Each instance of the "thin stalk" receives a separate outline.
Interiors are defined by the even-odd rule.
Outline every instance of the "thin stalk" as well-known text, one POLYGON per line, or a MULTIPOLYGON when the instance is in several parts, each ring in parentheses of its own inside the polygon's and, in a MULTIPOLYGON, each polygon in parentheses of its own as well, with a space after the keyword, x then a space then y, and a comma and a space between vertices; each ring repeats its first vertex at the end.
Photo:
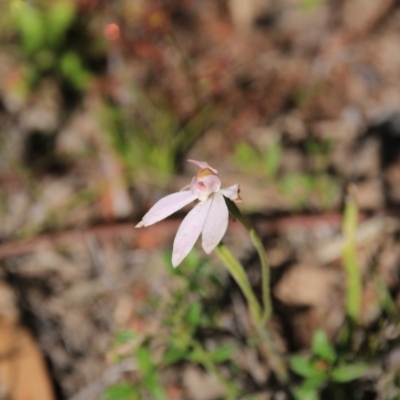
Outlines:
POLYGON ((263 324, 256 326, 256 331, 261 343, 260 349, 264 356, 270 364, 278 379, 280 383, 284 384, 287 383, 289 379, 286 364, 284 358, 280 352, 278 351, 273 339, 273 338, 263 324))
POLYGON ((260 259, 261 264, 262 276, 262 291, 263 305, 264 309, 262 317, 262 322, 265 323, 270 319, 272 312, 271 298, 270 289, 270 268, 263 244, 262 243, 261 239, 256 232, 253 226, 249 222, 242 214, 236 204, 229 199, 225 198, 226 203, 228 207, 230 214, 242 224, 249 233, 251 240, 253 244, 256 249, 260 259))
POLYGON ((259 342, 262 353, 275 372, 278 379, 283 384, 287 382, 288 378, 286 365, 283 357, 276 348, 272 338, 265 327, 264 318, 264 314, 258 301, 251 287, 243 267, 240 262, 236 259, 225 245, 221 242, 216 248, 215 251, 229 271, 242 291, 248 303, 251 315, 259 342))
POLYGON ((346 275, 346 310, 347 314, 352 320, 356 322, 359 320, 361 312, 362 284, 362 278, 360 269, 357 260, 356 235, 358 219, 358 208, 353 196, 349 192, 346 202, 343 221, 343 233, 345 242, 343 252, 343 262, 346 275))
POLYGON ((262 310, 260 305, 252 289, 246 274, 244 270, 242 265, 236 259, 232 254, 228 248, 221 242, 215 249, 215 251, 230 273, 237 283, 246 299, 249 306, 251 315, 256 325, 262 324, 262 310))

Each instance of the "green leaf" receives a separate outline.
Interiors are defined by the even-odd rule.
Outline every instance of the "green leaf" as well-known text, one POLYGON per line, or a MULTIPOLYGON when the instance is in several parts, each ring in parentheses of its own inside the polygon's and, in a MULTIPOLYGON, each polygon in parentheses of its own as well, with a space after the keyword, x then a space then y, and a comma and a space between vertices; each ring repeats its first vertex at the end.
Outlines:
POLYGON ((32 54, 44 46, 45 42, 45 32, 44 19, 42 13, 37 9, 30 6, 20 7, 17 17, 17 25, 19 29, 21 36, 23 50, 28 54, 32 54))
POLYGON ((106 389, 102 396, 103 400, 140 400, 136 391, 130 384, 125 383, 121 383, 110 387, 106 389))
POLYGON ((173 347, 168 349, 167 350, 164 354, 164 359, 165 363, 169 364, 173 364, 185 358, 189 351, 185 348, 179 348, 173 347))
POLYGON ((324 373, 324 375, 307 378, 302 384, 301 387, 302 388, 309 390, 314 390, 318 389, 324 384, 327 379, 327 377, 324 373))
POLYGON ((319 400, 319 397, 317 391, 314 390, 301 387, 294 390, 293 394, 296 400, 319 400))
POLYGON ((327 361, 331 363, 335 362, 336 357, 336 353, 333 347, 330 343, 328 338, 326 332, 321 329, 317 329, 314 334, 312 344, 312 349, 315 354, 327 361))
POLYGON ((52 3, 48 11, 46 16, 47 24, 47 39, 51 45, 58 45, 64 37, 67 30, 71 24, 75 16, 76 7, 74 1, 57 1, 52 3))
POLYGON ((200 348, 194 348, 187 356, 188 360, 189 360, 196 363, 200 363, 200 364, 204 362, 204 355, 200 348))
POLYGON ((220 363, 229 360, 232 356, 233 354, 236 350, 236 346, 232 344, 225 344, 212 351, 211 355, 212 359, 215 363, 220 363))
POLYGON ((290 359, 290 365, 291 369, 299 375, 305 377, 311 377, 322 376, 325 374, 319 370, 315 367, 313 363, 310 359, 303 356, 297 355, 293 355, 290 359))
POLYGON ((364 375, 368 370, 368 365, 361 363, 353 364, 343 365, 336 368, 332 371, 331 376, 332 380, 336 382, 348 382, 359 378, 364 375))
POLYGON ((159 377, 157 371, 153 370, 145 377, 143 382, 146 389, 150 392, 152 400, 165 400, 166 398, 164 390, 159 381, 159 377))
POLYGON ((85 86, 89 78, 89 74, 84 68, 81 61, 80 57, 74 52, 70 51, 62 55, 60 62, 60 67, 62 75, 73 85, 78 89, 83 89, 85 86))
POLYGON ((201 304, 198 302, 192 304, 187 312, 186 319, 187 322, 194 327, 198 326, 201 316, 201 304))
POLYGON ((149 374, 154 368, 154 367, 150 351, 148 348, 143 347, 139 349, 138 350, 135 355, 138 363, 138 367, 143 376, 145 376, 149 374))

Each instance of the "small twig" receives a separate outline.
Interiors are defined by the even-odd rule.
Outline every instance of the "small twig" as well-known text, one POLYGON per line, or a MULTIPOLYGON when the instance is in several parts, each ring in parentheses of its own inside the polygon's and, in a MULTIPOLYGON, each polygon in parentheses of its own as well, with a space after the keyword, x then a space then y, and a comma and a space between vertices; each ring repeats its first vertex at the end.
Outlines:
MULTIPOLYGON (((149 240, 146 247, 150 249, 172 240, 181 222, 181 218, 174 218, 168 220, 162 221, 156 225, 148 227, 146 231, 134 229, 135 222, 110 223, 86 228, 76 229, 69 229, 61 231, 41 234, 26 240, 12 241, 0 244, 0 260, 10 257, 28 253, 35 251, 37 247, 44 245, 55 245, 59 243, 69 242, 76 243, 77 240, 81 241, 84 236, 89 234, 98 237, 106 239, 112 239, 116 237, 122 237, 133 238, 137 244, 149 240)), ((328 224, 333 227, 340 227, 342 217, 340 213, 323 213, 316 215, 311 215, 303 214, 284 217, 271 217, 257 216, 257 229, 261 236, 278 233, 284 234, 298 227, 308 231, 320 228, 321 224, 328 224)), ((240 229, 236 224, 231 224, 229 230, 240 229)), ((365 215, 361 214, 360 220, 365 219, 365 215)))
POLYGON ((98 237, 103 237, 107 239, 123 236, 132 237, 139 241, 148 237, 153 239, 153 245, 158 245, 172 238, 178 226, 180 221, 176 220, 168 220, 154 227, 149 227, 146 233, 135 230, 135 223, 131 222, 123 223, 106 224, 82 229, 73 229, 50 233, 41 234, 31 239, 19 241, 15 241, 4 243, 0 245, 0 259, 32 252, 39 246, 48 244, 53 245, 64 242, 71 242, 75 243, 77 240, 81 241, 87 235, 94 235, 98 237))

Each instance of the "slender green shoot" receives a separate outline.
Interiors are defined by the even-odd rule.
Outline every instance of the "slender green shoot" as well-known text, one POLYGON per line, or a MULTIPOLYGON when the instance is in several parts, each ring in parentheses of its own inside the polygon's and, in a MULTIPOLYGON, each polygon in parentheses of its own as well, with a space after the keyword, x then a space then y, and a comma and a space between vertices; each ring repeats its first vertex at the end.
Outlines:
POLYGON ((360 268, 357 259, 356 234, 358 219, 358 208, 354 197, 349 193, 347 197, 344 211, 343 226, 342 226, 344 238, 343 259, 343 263, 346 275, 346 296, 345 303, 347 315, 355 322, 359 322, 361 311, 362 283, 362 278, 360 268))
POLYGON ((256 232, 254 228, 249 222, 242 214, 239 209, 234 202, 227 198, 225 198, 230 214, 242 224, 249 233, 251 240, 253 244, 256 249, 260 259, 262 272, 262 284, 263 308, 263 313, 262 320, 264 323, 268 321, 271 316, 272 310, 270 288, 270 269, 268 261, 263 244, 261 239, 256 232))
POLYGON ((252 317, 254 321, 257 325, 261 323, 262 319, 262 310, 260 305, 252 289, 247 276, 241 264, 233 255, 227 247, 221 242, 215 249, 216 253, 227 268, 234 279, 240 288, 248 303, 252 317))

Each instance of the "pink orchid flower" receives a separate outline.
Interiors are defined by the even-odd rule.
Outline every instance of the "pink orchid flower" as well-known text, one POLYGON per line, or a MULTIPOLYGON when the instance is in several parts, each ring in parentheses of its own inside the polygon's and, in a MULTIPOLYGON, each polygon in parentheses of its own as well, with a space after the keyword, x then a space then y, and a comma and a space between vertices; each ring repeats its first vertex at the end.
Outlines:
POLYGON ((199 203, 189 212, 180 225, 173 244, 172 265, 176 268, 187 255, 193 247, 202 232, 202 246, 207 255, 216 247, 223 237, 227 229, 229 218, 229 212, 223 196, 225 196, 233 201, 237 202, 241 201, 239 194, 240 190, 238 184, 225 188, 221 188, 221 182, 217 170, 209 166, 206 162, 194 160, 187 160, 201 168, 195 177, 193 177, 191 184, 187 186, 188 189, 168 195, 160 200, 145 214, 141 222, 136 225, 137 228, 149 226, 169 216, 194 200, 199 200, 199 203))

